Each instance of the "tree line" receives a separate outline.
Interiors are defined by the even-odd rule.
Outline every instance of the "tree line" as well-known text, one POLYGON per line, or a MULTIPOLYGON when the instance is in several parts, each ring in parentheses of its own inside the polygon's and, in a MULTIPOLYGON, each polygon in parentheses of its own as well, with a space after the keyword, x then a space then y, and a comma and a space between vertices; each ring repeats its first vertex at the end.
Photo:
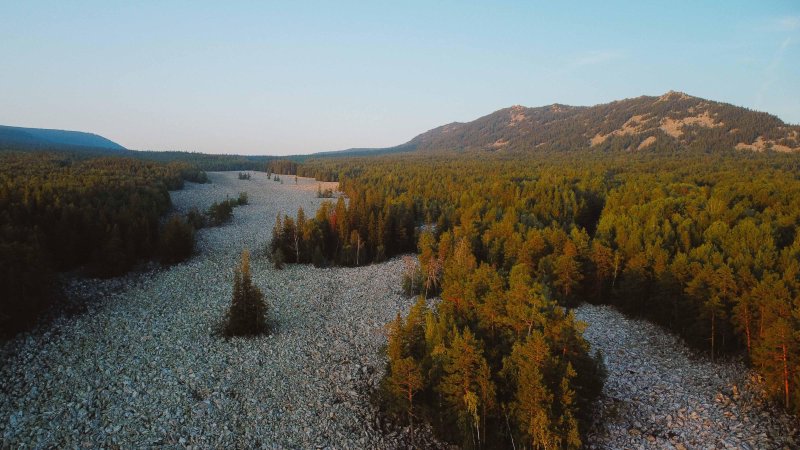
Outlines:
POLYGON ((277 217, 267 251, 279 267, 283 263, 312 263, 317 266, 336 265, 356 266, 384 260, 390 256, 415 250, 416 243, 414 206, 407 197, 387 202, 382 198, 367 197, 363 195, 355 195, 346 202, 344 197, 339 197, 335 204, 325 200, 318 209, 314 217, 307 217, 301 207, 294 218, 287 215, 277 217))
POLYGON ((166 223, 163 235, 160 219, 170 206, 169 190, 182 188, 185 177, 197 181, 206 175, 185 163, 162 164, 115 157, 101 158, 79 157, 63 153, 4 152, 0 156, 0 287, 2 301, 0 324, 5 334, 10 334, 27 325, 54 301, 56 288, 55 273, 85 266, 91 275, 105 277, 118 275, 127 271, 138 261, 160 255, 171 245, 162 239, 175 236, 175 224, 166 223))

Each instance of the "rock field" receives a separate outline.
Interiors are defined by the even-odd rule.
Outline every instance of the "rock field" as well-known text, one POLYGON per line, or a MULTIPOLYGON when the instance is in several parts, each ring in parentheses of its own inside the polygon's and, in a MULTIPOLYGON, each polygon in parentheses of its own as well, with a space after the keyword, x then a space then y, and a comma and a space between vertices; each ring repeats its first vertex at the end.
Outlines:
MULTIPOLYGON (((184 448, 408 448, 408 433, 381 422, 369 396, 382 376, 385 360, 379 351, 386 341, 385 325, 398 312, 405 313, 414 301, 400 294, 401 259, 365 267, 317 269, 310 266, 290 266, 276 271, 263 254, 277 213, 294 215, 299 205, 311 216, 323 199, 316 199, 317 181, 286 176, 283 185, 255 172, 251 180, 238 180, 237 172, 209 173, 212 184, 188 184, 184 190, 171 193, 175 210, 183 212, 247 192, 251 204, 235 208, 232 223, 199 231, 196 255, 185 263, 166 268, 151 264, 136 273, 110 280, 70 278, 65 292, 76 302, 85 302, 84 314, 64 315, 45 326, 0 345, 0 448, 184 448), (272 335, 251 339, 223 339, 217 334, 230 300, 234 267, 243 248, 250 248, 253 279, 268 299, 275 328, 272 335)), ((592 428, 587 448, 740 448, 745 449, 800 448, 795 419, 771 410, 760 399, 759 385, 740 362, 713 363, 687 349, 679 340, 647 322, 628 319, 611 308, 585 305, 576 310, 578 318, 589 323, 585 337, 604 354, 610 377, 597 407, 598 423, 592 428)), ((417 430, 417 445, 441 448, 425 430, 417 430)))
POLYGON ((711 362, 705 355, 699 355, 687 348, 681 340, 648 322, 627 318, 611 307, 585 304, 576 309, 576 317, 589 325, 584 335, 594 349, 600 349, 603 353, 609 375, 596 411, 598 423, 591 431, 587 448, 618 449, 748 449, 755 450, 800 448, 800 439, 796 419, 772 409, 761 400, 764 396, 756 376, 739 362, 711 362))
POLYGON ((273 270, 264 253, 277 212, 294 215, 299 205, 311 216, 322 200, 316 198, 317 181, 284 176, 284 184, 268 180, 264 173, 254 173, 251 180, 239 180, 235 173, 210 173, 212 184, 188 184, 184 190, 171 193, 175 209, 184 212, 193 206, 205 209, 212 203, 246 190, 251 204, 235 208, 232 223, 198 232, 197 254, 187 262, 167 268, 157 268, 111 280, 73 280, 67 290, 74 296, 99 298, 89 304, 87 313, 58 319, 45 331, 34 331, 9 342, 0 349, 2 389, 0 404, 0 447, 69 448, 130 447, 271 448, 404 448, 406 435, 381 423, 368 397, 384 371, 384 360, 379 351, 386 339, 384 325, 414 302, 400 294, 401 259, 361 268, 316 269, 311 266, 288 266, 284 271, 273 270), (253 279, 267 297, 276 329, 270 337, 225 340, 216 334, 230 301, 234 268, 244 247, 251 249, 253 279))

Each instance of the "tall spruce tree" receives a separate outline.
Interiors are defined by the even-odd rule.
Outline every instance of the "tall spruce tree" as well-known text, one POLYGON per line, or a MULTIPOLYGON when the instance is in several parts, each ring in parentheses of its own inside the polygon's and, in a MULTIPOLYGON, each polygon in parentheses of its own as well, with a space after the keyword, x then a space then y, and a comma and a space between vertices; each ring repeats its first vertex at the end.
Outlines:
POLYGON ((228 320, 225 331, 228 336, 250 336, 267 333, 268 329, 267 318, 267 305, 263 295, 259 288, 253 284, 250 273, 249 250, 243 250, 241 264, 235 271, 232 301, 228 314, 228 320))

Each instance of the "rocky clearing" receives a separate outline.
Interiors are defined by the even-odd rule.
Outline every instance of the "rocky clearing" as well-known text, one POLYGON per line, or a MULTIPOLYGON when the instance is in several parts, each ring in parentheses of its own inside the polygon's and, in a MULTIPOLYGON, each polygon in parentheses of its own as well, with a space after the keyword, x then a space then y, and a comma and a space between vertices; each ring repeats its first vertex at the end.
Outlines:
POLYGON ((383 430, 368 395, 383 373, 384 361, 378 350, 385 342, 384 325, 414 302, 400 294, 401 261, 396 259, 383 264, 357 268, 316 269, 310 266, 289 266, 283 271, 274 270, 263 253, 278 212, 294 215, 300 205, 312 216, 323 199, 316 199, 317 181, 286 176, 283 184, 268 179, 265 173, 254 173, 252 180, 238 180, 237 173, 210 173, 212 184, 188 184, 184 190, 171 193, 176 211, 185 212, 194 206, 204 210, 213 203, 246 191, 251 204, 235 208, 232 223, 198 232, 197 254, 186 263, 110 280, 74 280, 68 290, 72 295, 98 298, 84 315, 60 318, 45 331, 34 331, 5 344, 1 350, 3 393, 0 403, 0 447, 108 447, 197 446, 203 448, 325 448, 380 448, 403 447, 403 434, 383 430), (273 336, 225 341, 215 333, 230 303, 233 274, 243 248, 251 249, 253 279, 268 299, 276 328, 273 336))
MULTIPOLYGON (((366 267, 319 269, 308 266, 289 266, 281 272, 273 269, 263 253, 277 213, 294 215, 299 205, 311 216, 323 199, 314 198, 319 182, 286 176, 283 184, 269 180, 264 173, 254 173, 251 180, 238 180, 237 173, 209 173, 212 184, 192 185, 172 194, 175 210, 183 212, 247 192, 251 204, 235 208, 232 223, 198 232, 197 254, 189 261, 169 268, 157 268, 111 280, 73 280, 66 291, 75 298, 93 298, 85 314, 61 317, 45 329, 24 334, 0 346, 2 393, 0 400, 0 447, 48 447, 351 448, 405 448, 408 436, 382 424, 368 397, 382 375, 385 360, 378 350, 385 344, 385 325, 398 312, 405 313, 413 301, 400 294, 401 260, 366 267), (253 339, 222 339, 216 333, 230 301, 234 268, 244 247, 251 249, 253 281, 265 292, 276 328, 272 335, 253 339)), ((604 354, 610 375, 597 411, 599 423, 591 430, 589 448, 796 448, 800 442, 791 417, 767 411, 758 399, 758 386, 739 363, 712 363, 691 353, 675 338, 649 323, 627 319, 611 308, 586 305, 577 309, 578 318, 589 323, 586 338, 604 354)))
POLYGON ((594 348, 602 350, 608 371, 608 378, 596 411, 597 423, 590 433, 588 448, 618 449, 797 449, 800 442, 796 419, 771 408, 762 401, 764 394, 755 375, 739 362, 711 362, 705 355, 699 355, 687 348, 681 340, 649 322, 627 318, 613 308, 606 306, 583 305, 575 310, 577 318, 589 324, 584 335, 594 348))

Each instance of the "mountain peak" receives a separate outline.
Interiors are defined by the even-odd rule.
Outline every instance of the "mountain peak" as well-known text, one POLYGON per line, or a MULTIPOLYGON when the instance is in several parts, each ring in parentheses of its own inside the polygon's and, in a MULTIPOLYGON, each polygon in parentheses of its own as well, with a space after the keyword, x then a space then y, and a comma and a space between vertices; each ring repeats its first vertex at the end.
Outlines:
POLYGON ((773 115, 696 97, 677 91, 670 91, 658 97, 641 96, 588 107, 554 104, 531 108, 516 104, 470 122, 446 125, 420 135, 400 147, 428 151, 521 151, 594 149, 599 150, 634 151, 646 149, 672 151, 687 149, 761 151, 800 152, 800 126, 788 125, 773 115))
POLYGON ((689 95, 683 92, 671 90, 664 94, 659 97, 659 101, 680 100, 690 99, 695 97, 689 95))

